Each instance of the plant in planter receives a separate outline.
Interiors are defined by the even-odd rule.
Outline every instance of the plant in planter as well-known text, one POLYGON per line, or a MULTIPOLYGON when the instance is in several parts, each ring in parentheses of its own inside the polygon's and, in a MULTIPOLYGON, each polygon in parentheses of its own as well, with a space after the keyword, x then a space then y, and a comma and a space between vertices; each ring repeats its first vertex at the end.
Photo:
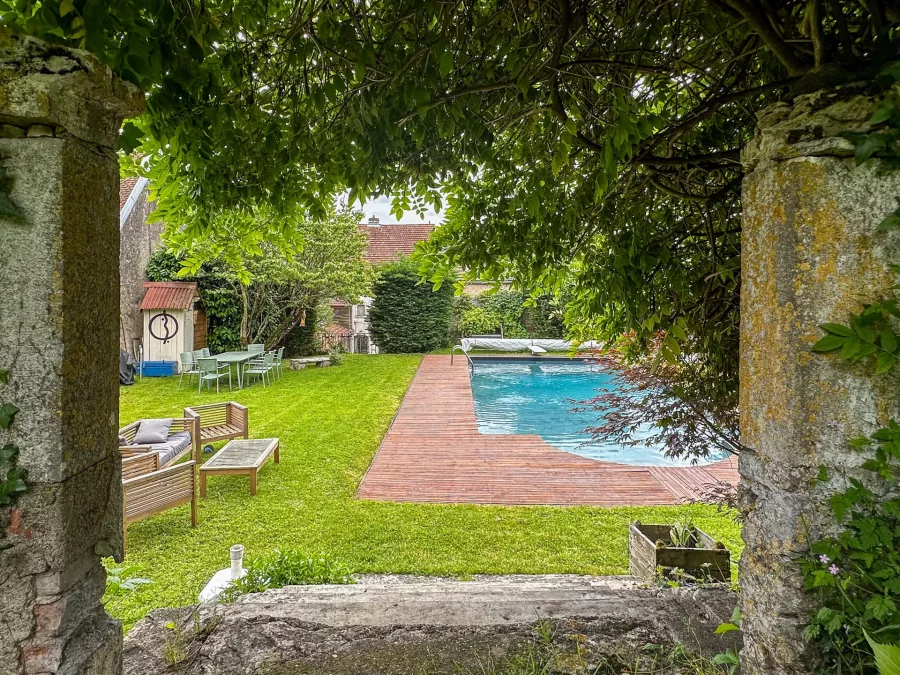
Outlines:
POLYGON ((681 583, 694 582, 729 582, 731 578, 730 552, 725 546, 694 526, 691 522, 677 522, 671 525, 632 523, 629 530, 629 558, 631 575, 644 579, 663 578, 681 583))

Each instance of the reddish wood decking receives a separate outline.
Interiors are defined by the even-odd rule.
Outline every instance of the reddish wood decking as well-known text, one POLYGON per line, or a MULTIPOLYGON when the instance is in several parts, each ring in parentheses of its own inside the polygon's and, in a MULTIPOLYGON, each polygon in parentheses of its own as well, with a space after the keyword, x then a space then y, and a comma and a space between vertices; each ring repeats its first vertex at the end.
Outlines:
POLYGON ((409 502, 496 504, 505 505, 585 505, 604 506, 681 504, 699 497, 701 487, 721 479, 737 484, 736 462, 728 460, 703 467, 642 467, 592 460, 554 448, 535 435, 485 435, 478 432, 469 377, 465 358, 450 366, 450 356, 429 355, 424 358, 393 423, 358 489, 358 496, 363 499, 409 502))

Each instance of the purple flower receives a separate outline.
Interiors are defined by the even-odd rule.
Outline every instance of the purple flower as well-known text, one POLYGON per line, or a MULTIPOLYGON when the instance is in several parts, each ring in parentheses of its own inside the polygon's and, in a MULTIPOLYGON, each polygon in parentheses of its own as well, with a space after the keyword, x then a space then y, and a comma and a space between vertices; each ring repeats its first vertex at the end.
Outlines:
POLYGON ((819 555, 819 559, 822 564, 827 564, 830 562, 830 558, 825 554, 819 555))
POLYGON ((828 571, 833 575, 837 575, 839 572, 839 567, 835 564, 833 564, 829 566, 828 571))

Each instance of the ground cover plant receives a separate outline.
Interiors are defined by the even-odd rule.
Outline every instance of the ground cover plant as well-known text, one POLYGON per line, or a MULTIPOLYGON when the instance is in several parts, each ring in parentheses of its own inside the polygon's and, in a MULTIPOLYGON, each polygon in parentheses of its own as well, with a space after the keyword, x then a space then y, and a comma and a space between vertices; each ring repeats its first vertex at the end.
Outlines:
POLYGON ((339 562, 323 556, 316 557, 307 555, 296 549, 276 549, 250 560, 246 568, 246 575, 234 581, 222 592, 222 602, 231 602, 241 595, 248 593, 258 593, 270 588, 281 588, 285 586, 327 584, 351 584, 355 582, 352 572, 348 567, 339 562))
POLYGON ((417 368, 420 357, 404 355, 349 355, 339 367, 288 372, 272 387, 254 386, 241 391, 197 392, 192 386, 178 389, 175 379, 146 379, 121 390, 121 425, 143 417, 178 416, 184 406, 232 399, 250 407, 250 431, 253 437, 280 437, 281 464, 267 464, 260 473, 258 496, 249 497, 246 477, 216 476, 209 480, 207 498, 200 501, 198 528, 190 528, 185 505, 128 526, 128 575, 153 581, 117 598, 110 610, 129 628, 152 608, 191 604, 214 571, 229 566, 229 546, 241 542, 251 558, 279 548, 299 550, 310 556, 326 555, 358 573, 409 573, 464 576, 481 573, 571 573, 616 574, 627 572, 627 528, 630 521, 663 522, 692 518, 695 525, 740 552, 739 526, 712 506, 616 508, 498 507, 382 503, 355 499, 355 492, 417 368))

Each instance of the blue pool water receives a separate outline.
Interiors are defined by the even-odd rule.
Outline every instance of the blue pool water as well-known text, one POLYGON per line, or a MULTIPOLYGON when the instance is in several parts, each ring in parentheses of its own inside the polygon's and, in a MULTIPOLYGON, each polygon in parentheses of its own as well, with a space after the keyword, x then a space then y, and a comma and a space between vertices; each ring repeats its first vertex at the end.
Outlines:
POLYGON ((615 386, 613 376, 600 368, 577 360, 541 361, 532 360, 510 361, 477 360, 471 379, 472 388, 479 431, 486 434, 538 434, 551 446, 589 458, 635 465, 687 465, 691 462, 666 458, 659 448, 640 445, 630 447, 609 443, 593 443, 585 428, 599 425, 600 411, 573 412, 574 403, 590 399, 615 386))

